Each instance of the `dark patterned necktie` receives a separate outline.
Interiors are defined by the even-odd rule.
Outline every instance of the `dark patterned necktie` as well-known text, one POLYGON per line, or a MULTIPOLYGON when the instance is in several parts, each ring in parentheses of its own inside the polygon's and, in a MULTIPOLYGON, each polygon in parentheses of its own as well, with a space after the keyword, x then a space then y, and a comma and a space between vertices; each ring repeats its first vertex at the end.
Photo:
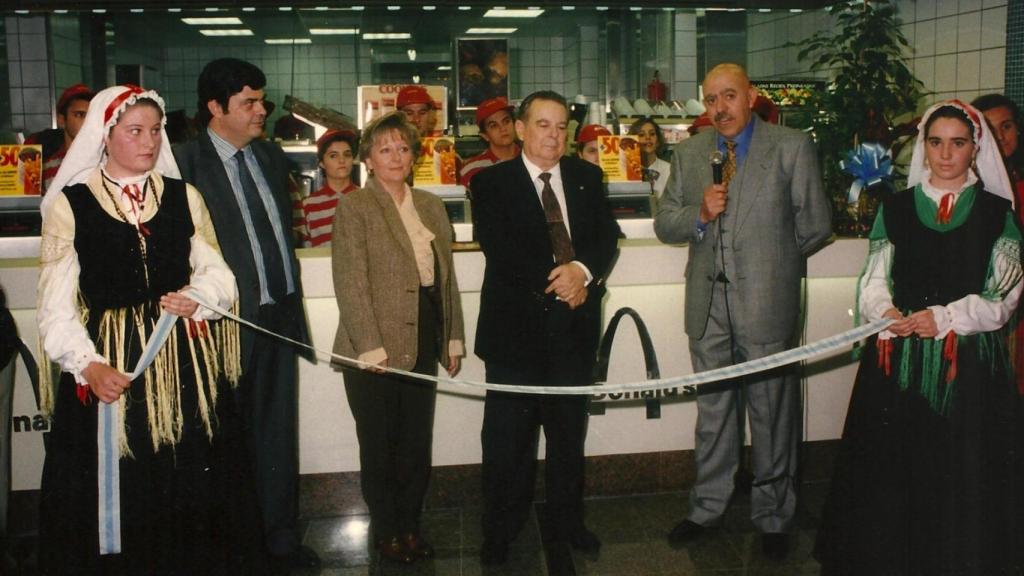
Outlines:
POLYGON ((538 176, 544 182, 541 198, 546 218, 553 251, 556 263, 560 265, 572 261, 574 252, 561 209, 550 183, 551 174, 546 172, 538 176))
POLYGON ((247 165, 243 151, 239 150, 235 156, 238 168, 239 179, 262 254, 262 263, 270 296, 276 301, 286 295, 287 286, 285 278, 285 270, 280 249, 270 221, 269 214, 263 201, 251 172, 247 165))
POLYGON ((723 166, 722 175, 722 184, 727 187, 736 172, 736 142, 731 140, 726 140, 725 142, 727 150, 726 160, 723 166))

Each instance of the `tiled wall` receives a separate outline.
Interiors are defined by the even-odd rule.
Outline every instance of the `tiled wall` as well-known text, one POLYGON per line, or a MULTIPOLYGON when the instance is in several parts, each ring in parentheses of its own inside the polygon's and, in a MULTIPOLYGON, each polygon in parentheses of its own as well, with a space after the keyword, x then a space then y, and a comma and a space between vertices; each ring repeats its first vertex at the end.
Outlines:
POLYGON ((1019 103, 1024 103, 1024 0, 1009 0, 1007 8, 1007 47, 1005 77, 1005 93, 1019 103))
POLYGON ((674 54, 670 88, 670 97, 675 100, 682 101, 698 97, 697 56, 697 42, 696 15, 691 13, 676 12, 673 19, 674 37, 674 54))
POLYGON ((204 65, 211 60, 221 57, 233 57, 246 60, 261 68, 267 77, 266 98, 279 105, 283 103, 285 95, 292 95, 315 105, 330 107, 355 118, 357 114, 356 87, 370 77, 368 55, 357 60, 354 39, 342 39, 331 45, 315 45, 281 46, 259 45, 225 48, 215 50, 184 46, 167 47, 162 50, 164 95, 169 109, 184 108, 190 116, 196 112, 196 80, 204 65))
POLYGON ((85 82, 84 73, 87 69, 82 60, 83 55, 87 53, 82 44, 79 20, 77 16, 63 15, 52 15, 50 19, 51 44, 53 49, 53 59, 55 94, 58 94, 68 87, 75 84, 85 82))
POLYGON ((53 122, 52 106, 54 90, 50 83, 48 56, 49 51, 46 34, 46 18, 41 16, 6 16, 5 21, 5 30, 7 45, 7 60, 11 115, 11 128, 28 133, 51 127, 53 122))
MULTIPOLYGON (((1015 61, 1007 58, 1007 0, 901 0, 898 7, 902 30, 910 43, 906 53, 914 73, 923 83, 926 90, 936 93, 926 98, 924 104, 934 100, 954 97, 969 100, 981 94, 1003 90, 1006 63, 1015 61)), ((805 78, 814 76, 806 63, 796 59, 798 48, 783 46, 790 41, 800 41, 817 31, 830 28, 830 17, 823 11, 806 12, 797 14, 775 11, 768 13, 748 13, 749 38, 748 67, 753 78, 805 78)), ((819 78, 828 76, 818 72, 819 78)))
POLYGON ((796 13, 780 10, 774 10, 769 12, 760 12, 748 11, 747 66, 751 78, 759 80, 774 79, 804 79, 816 77, 827 77, 827 73, 812 73, 809 69, 809 65, 797 59, 798 48, 784 46, 790 42, 799 42, 820 30, 831 29, 831 18, 825 11, 819 10, 796 13))
POLYGON ((956 97, 968 101, 982 94, 1002 91, 1005 87, 1007 0, 901 0, 899 7, 904 33, 913 46, 912 59, 914 73, 934 95, 929 97, 929 101, 956 97))

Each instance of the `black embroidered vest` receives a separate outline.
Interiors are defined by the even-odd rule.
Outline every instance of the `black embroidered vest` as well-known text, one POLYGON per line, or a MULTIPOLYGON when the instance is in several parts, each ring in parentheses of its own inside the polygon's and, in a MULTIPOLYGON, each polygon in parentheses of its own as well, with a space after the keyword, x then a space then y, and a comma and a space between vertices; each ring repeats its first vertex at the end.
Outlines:
POLYGON ((1008 201, 984 191, 979 184, 973 206, 965 221, 957 228, 943 232, 933 230, 920 222, 915 206, 915 195, 913 189, 892 195, 884 202, 884 217, 887 235, 895 249, 891 275, 895 307, 903 311, 917 311, 933 305, 944 305, 970 294, 983 293, 993 246, 1003 231, 1007 212, 1011 208, 1008 201))

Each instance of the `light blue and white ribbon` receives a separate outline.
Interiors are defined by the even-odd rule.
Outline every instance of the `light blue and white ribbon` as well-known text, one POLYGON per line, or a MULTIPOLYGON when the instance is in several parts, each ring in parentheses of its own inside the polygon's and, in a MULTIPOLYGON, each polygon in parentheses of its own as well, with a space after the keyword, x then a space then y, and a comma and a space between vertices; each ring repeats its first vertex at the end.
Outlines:
MULTIPOLYGON (((109 403, 99 402, 97 419, 98 471, 97 475, 98 485, 99 550, 101 555, 121 553, 120 485, 119 464, 120 457, 118 443, 123 426, 121 421, 120 402, 109 403)), ((133 381, 141 375, 152 362, 170 334, 178 317, 173 314, 163 311, 145 348, 135 368, 127 377, 133 381)))

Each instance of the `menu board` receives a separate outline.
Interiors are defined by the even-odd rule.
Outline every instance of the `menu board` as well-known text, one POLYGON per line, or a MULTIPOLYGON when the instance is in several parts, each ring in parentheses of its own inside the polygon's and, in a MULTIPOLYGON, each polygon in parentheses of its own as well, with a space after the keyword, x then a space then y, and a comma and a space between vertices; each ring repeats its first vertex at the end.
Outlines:
POLYGON ((607 182, 637 182, 642 181, 642 171, 640 147, 637 139, 632 136, 621 136, 610 135, 606 136, 599 136, 600 150, 599 161, 607 182))
MULTIPOLYGON (((404 84, 361 85, 357 89, 357 102, 360 112, 357 125, 361 129, 371 120, 396 110, 396 101, 399 91, 407 85, 404 84)), ((441 136, 445 128, 449 125, 448 116, 447 87, 443 86, 421 85, 434 102, 435 111, 432 126, 430 133, 423 136, 441 136)))
POLYGON ((429 137, 421 139, 421 150, 413 169, 413 178, 416 186, 429 185, 445 185, 457 183, 457 165, 458 159, 454 145, 454 139, 449 137, 441 137, 437 138, 429 137))
POLYGON ((0 196, 39 196, 42 192, 42 145, 0 145, 0 196))

